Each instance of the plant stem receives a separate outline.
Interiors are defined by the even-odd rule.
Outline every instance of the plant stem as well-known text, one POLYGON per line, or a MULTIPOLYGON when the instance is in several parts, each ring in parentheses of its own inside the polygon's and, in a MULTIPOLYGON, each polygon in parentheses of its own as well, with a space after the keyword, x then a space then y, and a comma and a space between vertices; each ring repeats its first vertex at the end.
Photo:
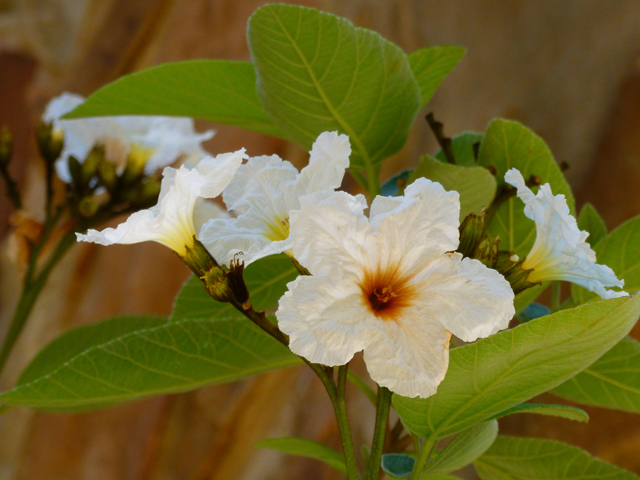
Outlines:
POLYGON ((550 307, 551 313, 558 311, 560 307, 561 295, 561 285, 559 281, 552 281, 552 288, 551 309, 550 307))
POLYGON ((425 441, 416 462, 412 473, 409 480, 415 480, 419 479, 425 466, 428 464, 435 449, 437 442, 434 434, 425 440, 425 441))
MULTIPOLYGON (((34 278, 35 266, 40 252, 40 248, 36 248, 31 256, 25 279, 19 301, 7 334, 0 352, 0 373, 2 372, 15 343, 21 332, 32 310, 54 267, 62 258, 67 251, 75 242, 75 231, 70 231, 63 236, 56 248, 40 272, 34 278)), ((40 245, 44 245, 47 239, 42 239, 40 245)))
POLYGON ((382 455, 387 428, 387 424, 391 402, 392 394, 390 390, 385 387, 379 386, 378 391, 376 409, 376 418, 370 457, 364 478, 367 480, 378 480, 382 455))
POLYGON ((338 367, 338 378, 336 394, 332 399, 343 447, 343 451, 347 470, 347 476, 349 480, 359 480, 359 475, 356 464, 355 455, 346 409, 345 393, 347 380, 348 364, 338 367))

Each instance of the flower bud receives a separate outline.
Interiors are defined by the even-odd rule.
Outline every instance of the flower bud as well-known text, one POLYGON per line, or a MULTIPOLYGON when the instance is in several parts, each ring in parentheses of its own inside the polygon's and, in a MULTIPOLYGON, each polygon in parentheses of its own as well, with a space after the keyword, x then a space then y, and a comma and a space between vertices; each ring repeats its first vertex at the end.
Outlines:
POLYGON ((100 164, 106 163, 105 156, 105 148, 101 145, 96 145, 88 154, 81 166, 81 181, 83 186, 89 186, 91 182, 98 172, 100 164))
POLYGON ((102 184, 109 192, 109 193, 113 193, 116 189, 118 184, 118 178, 116 168, 113 164, 109 162, 104 161, 99 163, 98 168, 98 176, 102 184))
POLYGON ((485 219, 485 213, 478 215, 471 213, 465 219, 459 228, 460 234, 460 242, 457 251, 466 257, 472 258, 476 258, 476 253, 484 237, 485 219))
POLYGON ((40 153, 45 162, 51 165, 60 157, 64 146, 64 132, 61 130, 54 130, 51 123, 40 122, 36 131, 36 138, 40 153))
POLYGON ((527 270, 522 267, 524 260, 519 260, 518 256, 513 254, 513 252, 503 251, 499 251, 496 260, 494 268, 505 277, 505 278, 510 284, 515 294, 537 285, 534 283, 530 283, 527 279, 532 269, 527 270))
POLYGON ((98 210, 99 206, 95 199, 91 196, 84 196, 78 204, 78 210, 80 214, 84 217, 90 217, 94 215, 98 210))
POLYGON ((72 184, 77 186, 81 185, 82 171, 82 166, 76 157, 70 155, 68 159, 68 165, 70 176, 71 176, 72 184))

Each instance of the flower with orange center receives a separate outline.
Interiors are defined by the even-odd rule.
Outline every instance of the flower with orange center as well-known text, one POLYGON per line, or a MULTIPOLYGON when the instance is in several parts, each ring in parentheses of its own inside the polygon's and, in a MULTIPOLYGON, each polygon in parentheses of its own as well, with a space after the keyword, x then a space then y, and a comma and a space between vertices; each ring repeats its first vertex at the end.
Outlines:
POLYGON ((281 330, 290 336, 290 350, 313 362, 332 366, 346 364, 356 352, 363 350, 365 363, 373 380, 401 395, 427 397, 435 393, 447 370, 449 341, 451 333, 466 341, 488 336, 506 327, 514 314, 513 293, 508 283, 500 274, 477 261, 454 252, 459 244, 459 194, 447 191, 439 184, 423 178, 408 186, 403 197, 378 197, 373 201, 368 219, 363 212, 367 205, 361 195, 355 197, 343 192, 311 195, 300 198, 301 209, 290 214, 293 255, 312 275, 299 277, 288 285, 289 290, 280 300, 277 316, 281 330))

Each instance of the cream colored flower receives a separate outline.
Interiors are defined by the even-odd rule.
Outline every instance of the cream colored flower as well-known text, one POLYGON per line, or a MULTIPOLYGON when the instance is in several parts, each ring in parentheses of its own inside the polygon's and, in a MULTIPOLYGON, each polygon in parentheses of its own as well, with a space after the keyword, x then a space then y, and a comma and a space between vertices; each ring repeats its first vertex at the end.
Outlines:
POLYGON ((536 238, 533 246, 522 265, 523 270, 533 269, 528 278, 529 282, 535 283, 553 280, 564 280, 580 285, 597 294, 604 300, 628 295, 628 293, 604 289, 607 287, 624 287, 624 281, 618 279, 612 269, 605 265, 596 264, 596 255, 586 240, 589 234, 579 230, 575 218, 571 215, 564 195, 553 195, 549 184, 543 184, 536 195, 526 186, 522 173, 515 169, 511 169, 505 175, 506 182, 517 188, 517 195, 525 203, 524 214, 536 224, 536 238))
POLYGON ((467 342, 487 336, 507 327, 514 313, 514 295, 507 281, 495 271, 487 268, 478 261, 455 253, 459 240, 459 196, 457 192, 446 192, 440 184, 419 178, 407 188, 403 197, 378 197, 373 201, 368 218, 362 213, 366 205, 362 196, 354 197, 343 192, 309 195, 301 199, 301 209, 290 214, 294 256, 313 276, 300 276, 288 285, 289 290, 280 300, 277 316, 281 330, 290 336, 290 350, 314 362, 332 366, 346 364, 359 350, 364 350, 364 359, 372 379, 400 395, 427 397, 435 393, 447 370, 449 341, 452 333, 467 342))
POLYGON ((207 131, 200 134, 195 131, 192 119, 188 118, 153 116, 122 116, 67 120, 60 120, 60 117, 84 102, 84 97, 64 92, 49 103, 43 116, 44 121, 53 123, 54 129, 64 131, 64 148, 60 158, 56 163, 56 170, 60 178, 68 183, 72 180, 68 167, 68 156, 74 156, 79 162, 83 162, 87 155, 97 143, 105 147, 107 160, 123 169, 128 160, 143 163, 145 172, 151 174, 183 157, 187 160, 196 161, 207 155, 200 144, 213 136, 213 131, 207 131))
POLYGON ((204 225, 199 235, 200 240, 221 263, 229 263, 236 253, 243 252, 243 259, 246 265, 262 257, 291 250, 293 242, 289 237, 289 217, 291 211, 300 209, 300 196, 322 191, 329 193, 340 186, 346 169, 349 164, 350 147, 347 135, 339 135, 335 132, 325 132, 320 135, 312 147, 308 166, 299 172, 288 162, 275 155, 250 158, 248 162, 239 168, 237 174, 223 193, 223 199, 228 209, 238 212, 237 218, 211 220, 204 225))
POLYGON ((196 204, 201 198, 213 198, 219 195, 228 184, 243 160, 247 158, 243 149, 234 153, 222 154, 214 158, 210 157, 204 158, 193 170, 182 165, 178 170, 167 166, 164 170, 158 204, 151 208, 134 213, 123 223, 116 228, 108 228, 101 231, 89 230, 86 235, 77 234, 78 240, 96 243, 103 245, 122 244, 130 244, 148 241, 155 241, 170 248, 183 257, 193 247, 196 234, 194 215, 196 204))

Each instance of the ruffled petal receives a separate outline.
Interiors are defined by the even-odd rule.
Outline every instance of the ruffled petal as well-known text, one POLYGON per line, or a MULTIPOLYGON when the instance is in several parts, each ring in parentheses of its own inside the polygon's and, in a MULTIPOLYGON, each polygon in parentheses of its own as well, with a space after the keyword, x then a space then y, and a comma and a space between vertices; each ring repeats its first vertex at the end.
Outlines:
POLYGON ((460 253, 450 255, 443 255, 426 262, 422 265, 422 270, 413 278, 414 287, 421 292, 417 297, 417 306, 421 317, 437 320, 448 330, 461 339, 468 342, 491 335, 506 328, 515 314, 514 303, 514 294, 508 282, 496 271, 488 268, 476 259, 463 258, 460 253))
POLYGON ((328 196, 323 193, 302 197, 302 209, 290 213, 290 236, 293 240, 293 256, 315 276, 333 276, 354 275, 358 278, 362 278, 362 271, 369 258, 368 246, 372 245, 369 236, 370 229, 368 220, 363 213, 366 203, 364 197, 360 195, 354 197, 344 192, 335 192, 328 196))
POLYGON ((395 320, 385 321, 380 320, 379 328, 369 336, 367 344, 364 348, 364 359, 371 378, 377 383, 402 396, 413 397, 419 396, 425 398, 435 394, 439 383, 444 379, 448 365, 448 348, 451 334, 438 322, 423 316, 417 315, 415 311, 413 315, 407 315, 395 320))
POLYGON ((527 279, 533 283, 551 280, 565 280, 582 286, 599 295, 604 299, 625 296, 627 292, 617 292, 605 289, 605 287, 624 287, 624 281, 618 279, 612 269, 605 265, 596 264, 596 255, 586 240, 588 233, 579 230, 575 218, 571 215, 564 195, 553 195, 549 184, 543 184, 535 195, 526 185, 521 173, 515 169, 511 169, 505 175, 506 182, 517 188, 518 196, 525 204, 524 212, 527 217, 535 221, 536 229, 536 240, 522 267, 526 269, 534 269, 527 279))
POLYGON ((378 247, 388 252, 390 262, 402 260, 405 265, 413 265, 420 258, 427 256, 439 256, 448 251, 455 251, 459 243, 459 216, 460 208, 458 192, 447 192, 440 184, 420 177, 406 188, 404 196, 397 197, 400 201, 377 197, 372 204, 370 220, 372 232, 380 235, 382 245, 378 247))
POLYGON ((366 309, 362 304, 360 289, 352 283, 335 281, 328 278, 302 276, 288 284, 288 291, 280 300, 276 315, 280 329, 290 337, 290 349, 295 353, 302 356, 312 362, 332 366, 345 364, 359 351, 366 347, 368 335, 375 332, 375 323, 380 321, 368 315, 366 309))
POLYGON ((340 187, 346 170, 349 165, 349 157, 351 153, 351 149, 348 136, 334 132, 323 132, 315 141, 312 148, 308 165, 301 170, 296 182, 285 189, 285 196, 287 203, 292 209, 296 208, 299 197, 316 192, 326 190, 332 191, 340 187))

